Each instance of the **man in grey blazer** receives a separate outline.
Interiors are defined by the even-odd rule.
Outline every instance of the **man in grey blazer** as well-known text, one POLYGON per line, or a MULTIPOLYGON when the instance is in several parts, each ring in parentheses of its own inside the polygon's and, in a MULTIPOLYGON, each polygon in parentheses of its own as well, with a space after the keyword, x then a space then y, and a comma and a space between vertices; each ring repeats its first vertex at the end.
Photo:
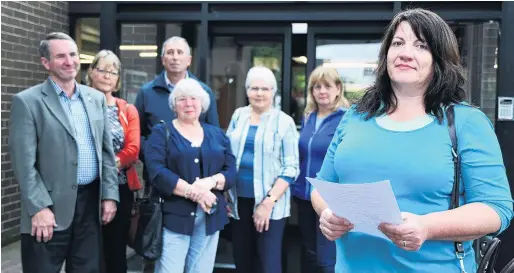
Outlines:
POLYGON ((107 223, 113 219, 119 199, 117 180, 117 171, 108 122, 105 95, 91 88, 76 83, 75 78, 80 68, 79 55, 76 43, 65 33, 50 33, 40 44, 41 63, 49 73, 49 78, 41 84, 34 86, 15 95, 12 101, 9 146, 15 176, 19 184, 21 193, 21 246, 23 272, 38 273, 58 273, 66 260, 66 271, 70 273, 100 273, 100 225, 107 223))

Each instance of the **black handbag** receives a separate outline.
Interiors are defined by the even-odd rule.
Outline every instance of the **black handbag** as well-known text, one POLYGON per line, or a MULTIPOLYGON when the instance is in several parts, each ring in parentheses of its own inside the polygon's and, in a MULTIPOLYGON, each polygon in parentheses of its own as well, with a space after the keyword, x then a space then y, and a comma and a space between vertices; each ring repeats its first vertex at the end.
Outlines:
MULTIPOLYGON (((452 145, 452 156, 454 164, 454 181, 449 210, 459 207, 460 188, 460 158, 458 154, 457 143, 458 145, 455 124, 454 104, 447 107, 446 113, 448 124, 448 128, 452 145)), ((500 240, 496 238, 489 239, 488 237, 484 237, 479 240, 478 268, 477 273, 493 273, 496 260, 499 253, 500 240)), ((466 272, 464 269, 464 248, 462 242, 454 242, 455 252, 460 264, 462 272, 466 272)))
POLYGON ((514 259, 512 259, 502 270, 500 273, 514 273, 514 259))
MULTIPOLYGON (((155 261, 161 257, 163 244, 162 229, 163 225, 162 198, 155 198, 152 193, 152 187, 147 197, 137 200, 134 211, 131 225, 130 237, 131 235, 130 245, 135 251, 139 255, 148 260, 155 261)), ((170 137, 170 133, 165 121, 161 120, 159 123, 164 125, 166 132, 166 155, 168 150, 167 143, 170 137)))
POLYGON ((131 246, 137 254, 148 260, 155 261, 161 257, 163 244, 162 231, 162 214, 161 201, 156 201, 149 197, 139 199, 136 203, 136 209, 133 220, 136 227, 134 232, 133 230, 133 239, 131 243, 131 246))

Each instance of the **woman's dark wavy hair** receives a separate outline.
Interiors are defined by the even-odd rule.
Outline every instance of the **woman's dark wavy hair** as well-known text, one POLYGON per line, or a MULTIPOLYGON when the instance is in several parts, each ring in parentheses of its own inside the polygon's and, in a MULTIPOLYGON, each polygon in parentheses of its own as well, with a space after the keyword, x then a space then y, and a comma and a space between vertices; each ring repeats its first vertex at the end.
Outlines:
POLYGON ((367 89, 364 95, 357 104, 356 108, 357 112, 366 114, 365 119, 367 120, 373 117, 393 112, 397 109, 397 98, 392 89, 391 82, 387 69, 387 54, 396 31, 400 23, 404 21, 409 23, 418 39, 426 42, 432 55, 434 72, 432 79, 424 95, 424 104, 426 113, 434 115, 441 124, 444 115, 441 105, 446 106, 464 101, 466 93, 462 87, 465 81, 462 71, 457 39, 451 29, 441 17, 434 13, 423 9, 410 9, 397 14, 389 25, 384 35, 379 55, 379 60, 376 72, 377 77, 374 85, 367 89))

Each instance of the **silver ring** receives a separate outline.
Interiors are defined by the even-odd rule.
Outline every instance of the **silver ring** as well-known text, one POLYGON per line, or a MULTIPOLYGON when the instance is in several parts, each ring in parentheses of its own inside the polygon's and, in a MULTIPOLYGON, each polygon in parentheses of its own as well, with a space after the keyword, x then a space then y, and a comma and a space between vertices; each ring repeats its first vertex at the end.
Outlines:
POLYGON ((406 241, 404 240, 402 241, 403 247, 406 247, 406 241))

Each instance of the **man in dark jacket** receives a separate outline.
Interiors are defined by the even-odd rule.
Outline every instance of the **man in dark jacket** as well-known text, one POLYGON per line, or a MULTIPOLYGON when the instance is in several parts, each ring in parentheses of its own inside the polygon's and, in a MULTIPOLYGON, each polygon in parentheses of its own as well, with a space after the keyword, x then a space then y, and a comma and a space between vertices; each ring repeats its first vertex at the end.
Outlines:
POLYGON ((144 144, 152 129, 160 120, 169 121, 174 120, 177 114, 170 110, 168 99, 171 92, 173 92, 174 87, 181 79, 190 78, 197 80, 210 96, 210 105, 208 111, 200 116, 200 121, 219 126, 218 114, 217 111, 216 100, 212 91, 206 84, 198 80, 191 72, 187 70, 191 63, 192 58, 188 42, 182 37, 174 36, 164 41, 162 48, 161 59, 165 70, 158 75, 155 79, 143 85, 136 98, 135 105, 139 113, 140 118, 141 140, 141 148, 140 157, 144 164, 143 151, 145 146, 144 144))
MULTIPOLYGON (((161 57, 162 63, 165 69, 153 80, 143 85, 136 98, 135 105, 139 113, 141 134, 141 144, 140 159, 144 162, 144 150, 146 140, 151 133, 152 128, 162 120, 169 122, 175 118, 176 114, 170 109, 168 99, 176 84, 182 79, 189 78, 195 78, 210 96, 210 105, 208 111, 200 116, 200 121, 219 126, 216 99, 211 89, 204 83, 198 80, 192 73, 187 70, 191 63, 192 58, 188 42, 183 37, 174 36, 169 38, 163 43, 161 57)), ((144 176, 146 183, 145 191, 148 193, 148 181, 145 167, 144 176)))

